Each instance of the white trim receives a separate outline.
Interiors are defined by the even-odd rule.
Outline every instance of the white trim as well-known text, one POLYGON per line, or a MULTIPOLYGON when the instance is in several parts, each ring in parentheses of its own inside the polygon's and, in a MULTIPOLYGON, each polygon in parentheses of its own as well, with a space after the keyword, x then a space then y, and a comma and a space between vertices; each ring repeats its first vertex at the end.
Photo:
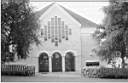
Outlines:
POLYGON ((46 53, 48 56, 49 57, 50 56, 49 52, 44 50, 45 51, 41 51, 38 55, 39 58, 42 53, 46 53))
POLYGON ((51 56, 53 56, 53 54, 57 52, 61 54, 61 58, 63 56, 62 52, 58 50, 55 50, 51 52, 51 56))
POLYGON ((66 56, 66 53, 70 52, 74 54, 74 56, 77 56, 77 52, 73 50, 67 50, 66 52, 65 50, 64 56, 66 56))

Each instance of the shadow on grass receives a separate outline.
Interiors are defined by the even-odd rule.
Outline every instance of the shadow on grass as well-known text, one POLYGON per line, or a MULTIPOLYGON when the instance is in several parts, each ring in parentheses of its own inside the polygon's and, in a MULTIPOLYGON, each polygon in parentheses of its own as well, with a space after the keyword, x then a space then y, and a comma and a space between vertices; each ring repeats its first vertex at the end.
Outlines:
POLYGON ((117 77, 113 76, 108 76, 104 77, 101 77, 101 79, 128 79, 128 77, 120 76, 117 77))

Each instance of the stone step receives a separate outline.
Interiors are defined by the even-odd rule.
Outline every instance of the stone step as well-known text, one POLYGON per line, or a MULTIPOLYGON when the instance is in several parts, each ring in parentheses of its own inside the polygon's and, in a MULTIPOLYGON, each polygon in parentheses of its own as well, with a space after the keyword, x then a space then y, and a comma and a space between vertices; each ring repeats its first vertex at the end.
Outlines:
POLYGON ((53 77, 81 77, 81 74, 80 73, 72 72, 46 72, 48 73, 44 72, 46 73, 42 72, 44 73, 38 73, 38 75, 44 76, 48 77, 46 76, 53 77))

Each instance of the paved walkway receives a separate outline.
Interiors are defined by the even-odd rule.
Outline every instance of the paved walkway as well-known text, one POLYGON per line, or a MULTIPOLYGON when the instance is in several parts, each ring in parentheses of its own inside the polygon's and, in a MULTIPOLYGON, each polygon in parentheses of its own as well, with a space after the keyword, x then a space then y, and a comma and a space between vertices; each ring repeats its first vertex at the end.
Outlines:
POLYGON ((34 76, 29 77, 25 76, 27 77, 21 76, 2 76, 1 79, 2 82, 128 82, 128 79, 106 79, 92 78, 86 78, 80 77, 82 76, 78 73, 71 73, 73 72, 67 73, 62 73, 56 72, 54 73, 36 73, 36 75, 34 76))
POLYGON ((80 73, 72 72, 53 72, 49 73, 36 73, 36 76, 40 76, 51 77, 62 77, 60 78, 66 77, 70 77, 68 78, 72 77, 70 78, 78 77, 76 78, 81 78, 81 74, 80 73))

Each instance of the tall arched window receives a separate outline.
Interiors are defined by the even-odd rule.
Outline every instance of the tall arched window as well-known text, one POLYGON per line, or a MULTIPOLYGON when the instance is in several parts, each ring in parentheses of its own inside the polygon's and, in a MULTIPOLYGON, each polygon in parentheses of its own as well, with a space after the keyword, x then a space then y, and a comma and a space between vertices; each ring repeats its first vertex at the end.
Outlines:
POLYGON ((48 54, 46 53, 41 53, 39 57, 39 72, 49 72, 49 61, 48 54))
POLYGON ((55 52, 52 57, 52 71, 55 72, 61 72, 62 70, 62 57, 60 53, 59 52, 55 52))
POLYGON ((65 71, 75 71, 75 58, 74 53, 70 52, 67 52, 65 58, 65 71))

